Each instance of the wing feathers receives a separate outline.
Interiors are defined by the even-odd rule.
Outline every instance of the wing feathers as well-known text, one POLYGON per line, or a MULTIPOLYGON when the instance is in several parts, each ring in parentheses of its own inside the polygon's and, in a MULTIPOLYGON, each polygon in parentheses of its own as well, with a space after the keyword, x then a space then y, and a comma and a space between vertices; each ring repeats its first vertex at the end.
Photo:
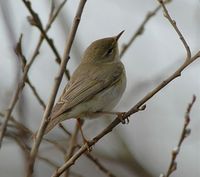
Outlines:
POLYGON ((74 73, 69 83, 65 89, 58 102, 53 109, 51 115, 50 115, 52 120, 53 119, 57 117, 70 109, 71 109, 78 104, 86 100, 90 99, 102 90, 112 85, 119 80, 124 68, 121 62, 116 63, 108 64, 107 64, 99 66, 94 65, 94 63, 91 67, 89 63, 80 65, 74 73), (105 68, 100 68, 100 67, 104 67, 105 68), (89 66, 89 71, 88 69, 89 66))

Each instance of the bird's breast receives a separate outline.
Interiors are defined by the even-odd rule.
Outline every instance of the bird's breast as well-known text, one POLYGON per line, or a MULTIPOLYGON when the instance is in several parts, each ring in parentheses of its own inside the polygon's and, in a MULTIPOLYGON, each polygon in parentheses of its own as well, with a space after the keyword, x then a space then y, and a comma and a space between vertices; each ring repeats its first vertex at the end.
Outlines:
POLYGON ((84 117, 90 118, 90 113, 94 113, 100 111, 112 111, 112 110, 117 104, 121 98, 126 87, 126 76, 124 71, 122 75, 121 75, 119 80, 109 87, 104 89, 89 100, 83 102, 73 108, 69 115, 69 116, 74 117, 75 117, 86 118, 84 117))

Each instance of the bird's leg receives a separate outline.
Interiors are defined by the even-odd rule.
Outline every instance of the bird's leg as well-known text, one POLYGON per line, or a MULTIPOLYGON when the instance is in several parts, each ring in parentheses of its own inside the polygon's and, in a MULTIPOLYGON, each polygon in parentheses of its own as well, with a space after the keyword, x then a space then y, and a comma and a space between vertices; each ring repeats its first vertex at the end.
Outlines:
POLYGON ((89 153, 92 149, 89 145, 89 142, 85 137, 83 133, 82 127, 83 121, 79 118, 77 118, 77 121, 80 132, 83 140, 83 143, 87 145, 87 149, 89 153))
POLYGON ((104 114, 117 115, 117 116, 120 120, 122 123, 122 124, 126 124, 124 123, 128 124, 129 123, 129 119, 128 118, 124 119, 123 118, 123 117, 126 112, 114 112, 104 111, 95 112, 98 114, 104 114))

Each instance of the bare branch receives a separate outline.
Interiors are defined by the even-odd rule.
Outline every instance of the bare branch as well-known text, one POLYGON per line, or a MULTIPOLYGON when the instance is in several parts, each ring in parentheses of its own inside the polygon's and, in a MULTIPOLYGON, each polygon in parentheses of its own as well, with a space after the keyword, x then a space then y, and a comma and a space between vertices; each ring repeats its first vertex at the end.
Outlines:
POLYGON ((40 144, 45 131, 45 129, 48 123, 48 118, 52 109, 55 99, 59 86, 61 82, 66 65, 69 59, 69 55, 73 41, 74 41, 75 36, 81 17, 84 6, 86 2, 86 0, 80 0, 79 6, 76 13, 71 30, 69 36, 68 40, 66 42, 66 47, 64 53, 63 59, 61 63, 60 69, 55 79, 54 85, 50 96, 49 101, 45 110, 42 120, 41 124, 38 131, 37 130, 36 138, 34 142, 31 150, 29 164, 27 172, 27 177, 31 177, 33 172, 33 169, 38 150, 40 144))
MULTIPOLYGON (((52 39, 47 35, 47 31, 51 26, 51 24, 47 25, 46 29, 46 31, 43 27, 40 19, 37 13, 32 9, 31 2, 27 0, 22 0, 29 11, 31 15, 31 18, 29 15, 28 19, 31 25, 32 25, 38 28, 40 31, 42 35, 45 39, 52 50, 56 57, 56 60, 58 64, 61 64, 61 57, 56 48, 54 44, 53 39, 52 39)), ((52 15, 52 10, 50 13, 50 17, 51 17, 49 21, 53 20, 57 17, 58 13, 54 13, 56 14, 53 16, 52 15)), ((65 71, 64 71, 69 81, 70 78, 69 71, 65 69, 65 71)), ((66 2, 66 0, 65 0, 58 9, 59 10, 63 7, 66 2)), ((58 10, 57 12, 59 12, 58 10)))
MULTIPOLYGON (((106 175, 109 177, 116 177, 112 172, 105 167, 105 165, 104 165, 95 157, 90 153, 85 153, 84 155, 95 164, 98 168, 100 170, 106 175)), ((65 133, 67 134, 65 135, 72 136, 72 134, 66 130, 66 128, 60 123, 59 122, 59 126, 64 132, 65 133)), ((80 148, 81 148, 81 145, 77 144, 77 147, 80 148)))
MULTIPOLYGON (((147 13, 143 21, 137 29, 136 31, 133 35, 128 42, 128 43, 123 45, 122 48, 120 55, 120 58, 122 58, 125 53, 133 43, 137 37, 138 37, 143 34, 145 26, 153 16, 155 16, 157 12, 161 9, 161 5, 158 5, 155 9, 147 13)), ((165 0, 164 3, 168 3, 172 1, 173 0, 165 0)))
MULTIPOLYGON (((77 136, 79 131, 78 120, 74 129, 74 131, 70 138, 69 145, 67 148, 67 151, 65 155, 65 162, 67 162, 73 154, 77 143, 77 136)), ((65 177, 68 177, 69 175, 69 167, 65 172, 65 177)))
MULTIPOLYGON (((38 42, 31 58, 29 63, 24 67, 24 72, 20 82, 19 82, 14 94, 11 100, 5 115, 5 119, 1 127, 0 138, 0 148, 2 143, 4 135, 6 131, 7 124, 9 120, 13 110, 17 102, 19 97, 20 97, 22 92, 25 85, 25 84, 29 70, 36 58, 39 53, 39 50, 43 41, 44 38, 42 34, 41 34, 39 38, 38 42)), ((60 12, 61 8, 59 8, 52 18, 47 24, 45 31, 46 33, 50 28, 51 24, 54 22, 55 18, 58 14, 60 12)), ((61 4, 62 6, 60 7, 63 7, 63 3, 61 4)))
MULTIPOLYGON (((19 59, 21 64, 22 70, 24 73, 24 69, 26 65, 27 61, 26 57, 23 55, 22 46, 22 36, 21 34, 19 41, 16 46, 15 51, 19 59)), ((27 77, 27 78, 25 82, 28 84, 37 100, 38 100, 39 104, 45 109, 45 107, 46 107, 44 102, 40 96, 39 95, 39 94, 36 89, 31 82, 28 76, 27 77)), ((50 15, 52 13, 51 11, 50 15)))
MULTIPOLYGON (((12 138, 19 146, 22 150, 23 151, 28 155, 28 154, 30 150, 30 149, 20 138, 20 137, 15 134, 11 133, 7 133, 6 136, 12 138)), ((49 159, 38 154, 37 158, 40 160, 44 161, 46 163, 55 168, 58 168, 59 167, 58 164, 57 164, 49 159)))
POLYGON ((110 177, 116 177, 116 175, 115 175, 109 170, 101 163, 100 163, 98 159, 89 153, 86 153, 86 155, 99 169, 101 171, 107 176, 110 177))
POLYGON ((174 29, 177 33, 184 46, 186 50, 187 55, 186 59, 190 59, 191 57, 191 52, 190 48, 182 34, 176 24, 176 21, 172 19, 167 9, 163 0, 158 0, 158 1, 162 7, 164 11, 164 15, 168 20, 173 27, 174 29))
POLYGON ((163 177, 169 177, 177 168, 177 164, 176 159, 180 151, 181 147, 182 144, 186 137, 190 134, 191 130, 188 128, 187 128, 190 122, 190 114, 192 107, 195 102, 196 98, 196 97, 194 94, 192 101, 188 106, 187 110, 185 114, 184 125, 182 131, 177 147, 173 149, 171 156, 171 161, 166 174, 167 175, 161 174, 163 177))
POLYGON ((34 95, 38 101, 39 103, 43 108, 44 110, 46 106, 43 100, 40 96, 35 87, 31 82, 29 78, 27 78, 26 83, 28 84, 32 91, 34 95))

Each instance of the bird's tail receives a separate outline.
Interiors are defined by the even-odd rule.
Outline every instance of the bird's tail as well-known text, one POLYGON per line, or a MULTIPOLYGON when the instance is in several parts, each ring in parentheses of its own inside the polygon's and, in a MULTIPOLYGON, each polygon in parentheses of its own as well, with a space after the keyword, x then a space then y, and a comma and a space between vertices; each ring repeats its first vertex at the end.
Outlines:
POLYGON ((56 117, 52 119, 51 118, 45 130, 45 134, 46 134, 51 130, 58 124, 63 121, 62 120, 62 118, 61 120, 59 116, 57 117, 56 117))

